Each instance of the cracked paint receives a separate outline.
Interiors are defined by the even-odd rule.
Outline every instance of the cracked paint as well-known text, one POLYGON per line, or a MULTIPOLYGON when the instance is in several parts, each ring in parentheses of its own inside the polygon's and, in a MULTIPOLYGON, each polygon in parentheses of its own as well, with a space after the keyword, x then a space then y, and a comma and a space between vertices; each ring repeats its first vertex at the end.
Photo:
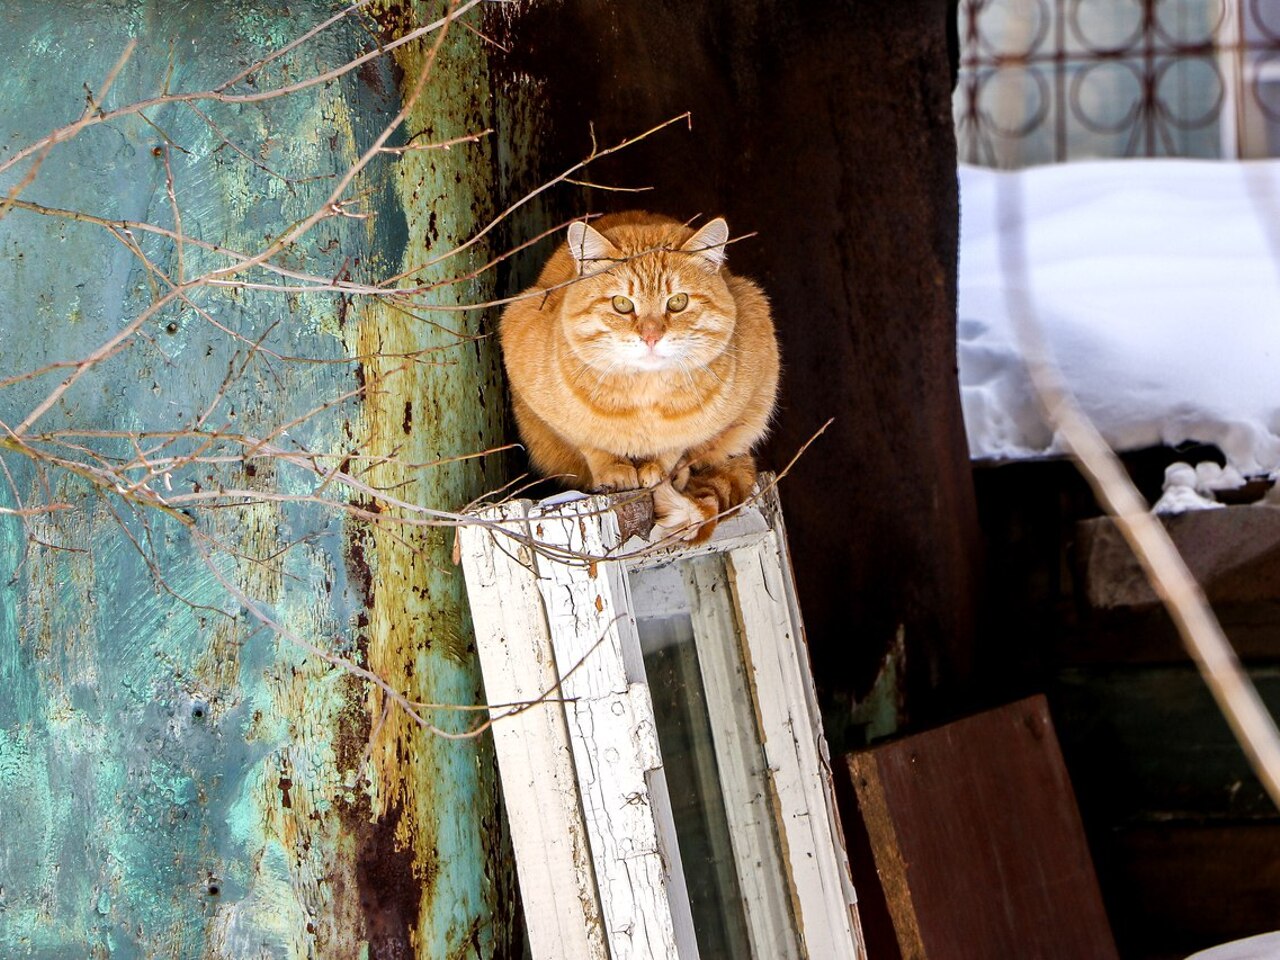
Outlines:
MULTIPOLYGON (((76 478, 50 472, 56 496, 72 507, 28 522, 0 516, 0 957, 198 960, 497 957, 511 947, 511 885, 487 742, 438 740, 394 713, 379 726, 382 702, 366 685, 263 626, 219 577, 292 634, 364 663, 414 698, 472 704, 482 695, 460 586, 443 531, 369 532, 320 505, 259 501, 239 509, 194 513, 198 531, 218 546, 211 571, 183 519, 135 513, 76 478)), ((174 429, 213 403, 218 422, 259 436, 364 383, 377 387, 289 430, 312 449, 388 453, 419 463, 499 443, 501 403, 476 404, 476 390, 499 390, 496 356, 487 342, 470 343, 399 374, 400 361, 338 362, 352 353, 396 353, 445 344, 440 330, 387 309, 332 297, 233 289, 201 300, 210 318, 275 352, 246 360, 247 347, 188 310, 157 316, 146 341, 103 363, 46 416, 48 426, 107 430, 174 429), (231 363, 244 364, 232 388, 214 405, 231 363)), ((132 35, 140 47, 111 94, 124 104, 161 88, 204 89, 333 12, 329 4, 303 3, 275 13, 239 0, 170 5, 141 0, 66 1, 4 13, 14 61, 0 106, 4 145, 27 143, 79 113, 84 84, 98 84, 132 35)), ((187 230, 211 242, 248 250, 307 214, 332 182, 274 178, 231 150, 193 113, 169 106, 91 130, 51 152, 30 198, 108 216, 170 223, 158 130, 175 145, 170 154, 187 230)), ((0 377, 85 354, 150 302, 150 280, 129 253, 94 226, 13 213, 0 222, 0 377)), ((358 186, 378 218, 325 222, 306 241, 310 267, 365 279, 401 270, 463 238, 488 216, 486 145, 410 154, 372 169, 358 186)), ((385 63, 262 109, 208 110, 257 160, 294 179, 342 172, 393 112, 417 54, 406 48, 398 65, 385 63)), ((460 29, 447 42, 435 80, 408 126, 444 137, 491 125, 479 38, 460 29)), ((468 460, 435 470, 384 467, 371 475, 408 500, 452 510, 497 483, 499 465, 468 460)), ((222 483, 286 496, 308 492, 314 481, 258 460, 211 477, 192 467, 164 480, 182 491, 222 483)), ((354 22, 316 40, 288 70, 327 68, 368 47, 369 33, 354 22)), ((25 459, 0 450, 14 483, 0 482, 0 507, 39 496, 44 480, 25 459)), ((0 392, 0 421, 17 423, 48 386, 34 381, 0 392)), ((433 12, 421 3, 375 14, 388 30, 433 12)), ((458 300, 491 296, 491 280, 449 288, 458 300)), ((477 266, 491 252, 478 247, 471 258, 444 264, 436 276, 477 266)), ((450 314, 469 333, 481 332, 482 314, 450 314)), ((158 243, 147 252, 173 270, 173 250, 158 243)), ((470 717, 433 717, 448 729, 470 717)))

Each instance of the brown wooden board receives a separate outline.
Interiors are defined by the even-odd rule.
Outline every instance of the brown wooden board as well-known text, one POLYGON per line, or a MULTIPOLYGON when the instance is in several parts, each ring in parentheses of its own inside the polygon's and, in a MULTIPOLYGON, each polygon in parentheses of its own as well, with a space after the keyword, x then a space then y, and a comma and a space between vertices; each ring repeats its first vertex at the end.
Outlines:
MULTIPOLYGON (((1280 659, 1280 537, 1280 509, 1260 504, 1191 512, 1163 519, 1167 530, 1205 593, 1239 656, 1249 660, 1280 659)), ((1179 636, 1114 522, 1107 517, 1082 521, 1076 531, 1076 556, 1083 614, 1081 631, 1062 645, 1063 661, 1075 663, 1186 661, 1187 655, 1179 636)))
POLYGON ((847 763, 903 960, 1106 960, 1117 956, 1070 785, 1044 697, 1037 696, 932 730, 849 755, 847 763))
MULTIPOLYGON (((1123 593, 1141 602, 1137 606, 1090 606, 1089 597, 1115 596, 1116 585, 1104 586, 1109 577, 1131 578, 1136 569, 1126 555, 1100 550, 1093 531, 1112 522, 1096 519, 1100 509, 1075 467, 1067 461, 1033 461, 974 470, 985 549, 987 599, 975 657, 987 702, 998 702, 1044 688, 1056 670, 1063 665, 1113 663, 1187 663, 1187 654, 1168 616, 1147 587, 1135 584, 1123 593), (1113 558, 1101 569, 1103 553, 1113 558)), ((1266 543, 1276 541, 1276 508, 1240 506, 1172 519, 1168 526, 1175 540, 1206 584, 1214 610, 1240 658, 1251 662, 1280 661, 1280 593, 1275 593, 1277 559, 1266 543)), ((1175 459, 1208 460, 1215 456, 1210 449, 1186 452, 1159 448, 1124 455, 1125 465, 1147 498, 1159 497, 1164 468, 1175 459)))
MULTIPOLYGON (((1190 663, 1186 649, 1164 606, 1083 611, 1079 628, 1056 638, 1055 657, 1059 665, 1190 663)), ((1214 613, 1237 654, 1243 661, 1256 663, 1280 660, 1280 599, 1242 603, 1213 602, 1214 613)))
MULTIPOLYGON (((1217 603, 1269 602, 1280 596, 1280 508, 1260 504, 1198 511, 1162 518, 1165 528, 1210 601, 1217 603)), ((1084 568, 1085 597, 1091 607, 1102 610, 1129 607, 1155 606, 1159 600, 1115 522, 1107 517, 1080 522, 1078 533, 1079 552, 1084 568)))

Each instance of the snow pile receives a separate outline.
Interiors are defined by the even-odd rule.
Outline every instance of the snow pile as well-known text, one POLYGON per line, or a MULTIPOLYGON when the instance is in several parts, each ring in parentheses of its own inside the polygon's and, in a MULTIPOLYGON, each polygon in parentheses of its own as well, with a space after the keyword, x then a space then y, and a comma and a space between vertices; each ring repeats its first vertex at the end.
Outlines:
POLYGON ((1280 161, 1245 163, 1128 160, 1042 167, 1011 173, 962 166, 958 355, 964 414, 972 458, 998 460, 1052 455, 1063 450, 1041 416, 1020 356, 1013 311, 1025 304, 1042 330, 1052 355, 1082 407, 1112 445, 1121 450, 1188 441, 1217 444, 1234 470, 1245 476, 1280 474, 1280 161), (1001 233, 1027 267, 1008 275, 1002 267, 1001 233))
MULTIPOLYGON (((1243 478, 1230 486, 1220 481, 1215 484, 1205 483, 1208 468, 1216 469, 1221 475, 1222 471, 1215 462, 1204 462, 1193 466, 1185 462, 1177 462, 1168 466, 1165 471, 1162 497, 1151 507, 1157 514, 1177 514, 1193 510, 1224 508, 1226 506, 1213 498, 1213 489, 1232 489, 1244 484, 1243 478)), ((1239 476, 1232 467, 1228 467, 1227 472, 1239 476)))

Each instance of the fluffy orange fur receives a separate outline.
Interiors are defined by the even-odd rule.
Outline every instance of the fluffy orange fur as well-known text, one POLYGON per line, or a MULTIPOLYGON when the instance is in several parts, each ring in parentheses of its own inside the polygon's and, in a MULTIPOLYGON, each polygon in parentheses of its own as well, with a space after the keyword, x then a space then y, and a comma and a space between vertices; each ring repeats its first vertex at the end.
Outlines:
POLYGON ((599 491, 653 487, 659 524, 691 540, 709 537, 717 514, 742 504, 756 476, 751 448, 765 433, 774 407, 779 374, 779 355, 767 298, 756 284, 723 268, 729 228, 719 218, 696 230, 659 215, 632 211, 570 226, 566 240, 549 259, 535 285, 504 310, 499 333, 519 431, 535 468, 572 486, 599 491))

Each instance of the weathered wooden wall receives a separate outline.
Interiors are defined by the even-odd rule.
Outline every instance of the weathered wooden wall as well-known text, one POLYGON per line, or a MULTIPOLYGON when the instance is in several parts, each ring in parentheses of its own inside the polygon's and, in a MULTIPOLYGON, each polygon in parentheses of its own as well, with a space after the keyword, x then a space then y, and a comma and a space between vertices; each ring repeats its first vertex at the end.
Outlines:
MULTIPOLYGON (((828 733, 841 740, 844 716, 885 733, 909 715, 918 722, 947 713, 968 678, 978 569, 976 516, 956 383, 954 297, 958 216, 949 60, 954 54, 954 11, 945 0, 861 0, 857 2, 655 2, 619 4, 558 0, 510 6, 492 17, 511 51, 497 56, 498 76, 526 91, 505 117, 536 149, 503 157, 503 183, 516 192, 582 158, 589 148, 589 123, 602 147, 691 110, 691 128, 674 128, 591 166, 592 182, 655 189, 643 194, 590 191, 564 215, 641 206, 682 218, 725 215, 734 234, 759 233, 731 248, 733 268, 760 281, 772 299, 784 360, 783 394, 766 460, 780 469, 829 417, 835 421, 783 482, 782 495, 817 676, 829 704, 843 704, 829 719, 828 733)), ((858 744, 866 729, 849 729, 849 739, 858 744)))
MULTIPOLYGON (((58 501, 67 508, 28 517, 0 516, 0 956, 153 958, 484 957, 510 955, 514 896, 487 745, 441 739, 420 730, 365 683, 307 653, 283 631, 369 667, 413 700, 471 704, 483 698, 446 531, 363 525, 334 506, 274 500, 171 517, 56 467, 41 470, 14 443, 0 449, 0 509, 58 501), (265 628, 251 608, 282 627, 265 628)), ((475 460, 422 470, 404 466, 484 448, 500 440, 502 417, 494 352, 371 299, 205 288, 191 294, 200 310, 170 308, 152 318, 122 352, 94 366, 24 437, 52 451, 51 432, 185 430, 208 408, 209 424, 262 437, 299 418, 276 442, 346 455, 394 455, 402 460, 360 475, 409 501, 452 510, 497 482, 501 465, 475 460), (387 357, 434 347, 451 347, 418 363, 387 357)), ((50 151, 23 200, 175 228, 162 157, 168 149, 184 231, 209 242, 253 252, 318 206, 343 172, 394 114, 426 48, 418 42, 331 82, 262 104, 202 103, 221 135, 184 105, 168 104, 86 130, 50 151)), ((0 158, 77 118, 131 38, 139 44, 104 103, 117 106, 161 92, 209 89, 336 11, 320 0, 279 7, 237 0, 92 2, 0 3, 0 158)), ((14 208, 0 222, 0 378, 90 354, 164 290, 132 253, 99 226, 14 208)), ((481 144, 381 158, 352 188, 369 219, 329 218, 278 261, 316 274, 370 281, 393 275, 468 236, 491 214, 492 146, 481 144)), ((480 38, 454 29, 406 130, 436 141, 489 127, 490 102, 480 38)), ((333 28, 238 89, 263 89, 328 69, 440 11, 438 3, 378 7, 333 28)), ((314 491, 317 477, 261 456, 242 463, 176 468, 154 488, 172 494, 231 485, 289 497, 314 491)), ((67 372, 0 386, 0 422, 13 429, 67 372)), ((438 279, 478 268, 494 250, 485 243, 429 272, 438 279)), ((489 298, 489 275, 433 293, 445 303, 489 298)), ((160 270, 177 270, 177 244, 134 231, 160 270)), ((132 454, 128 439, 75 437, 104 456, 132 454)), ((436 316, 465 335, 479 331, 482 313, 436 316)), ((186 275, 226 261, 186 246, 186 275)), ((453 730, 471 720, 442 710, 428 718, 453 730)), ((322 497, 370 504, 336 485, 322 497)), ((6 193, 30 167, 0 177, 6 193)))

